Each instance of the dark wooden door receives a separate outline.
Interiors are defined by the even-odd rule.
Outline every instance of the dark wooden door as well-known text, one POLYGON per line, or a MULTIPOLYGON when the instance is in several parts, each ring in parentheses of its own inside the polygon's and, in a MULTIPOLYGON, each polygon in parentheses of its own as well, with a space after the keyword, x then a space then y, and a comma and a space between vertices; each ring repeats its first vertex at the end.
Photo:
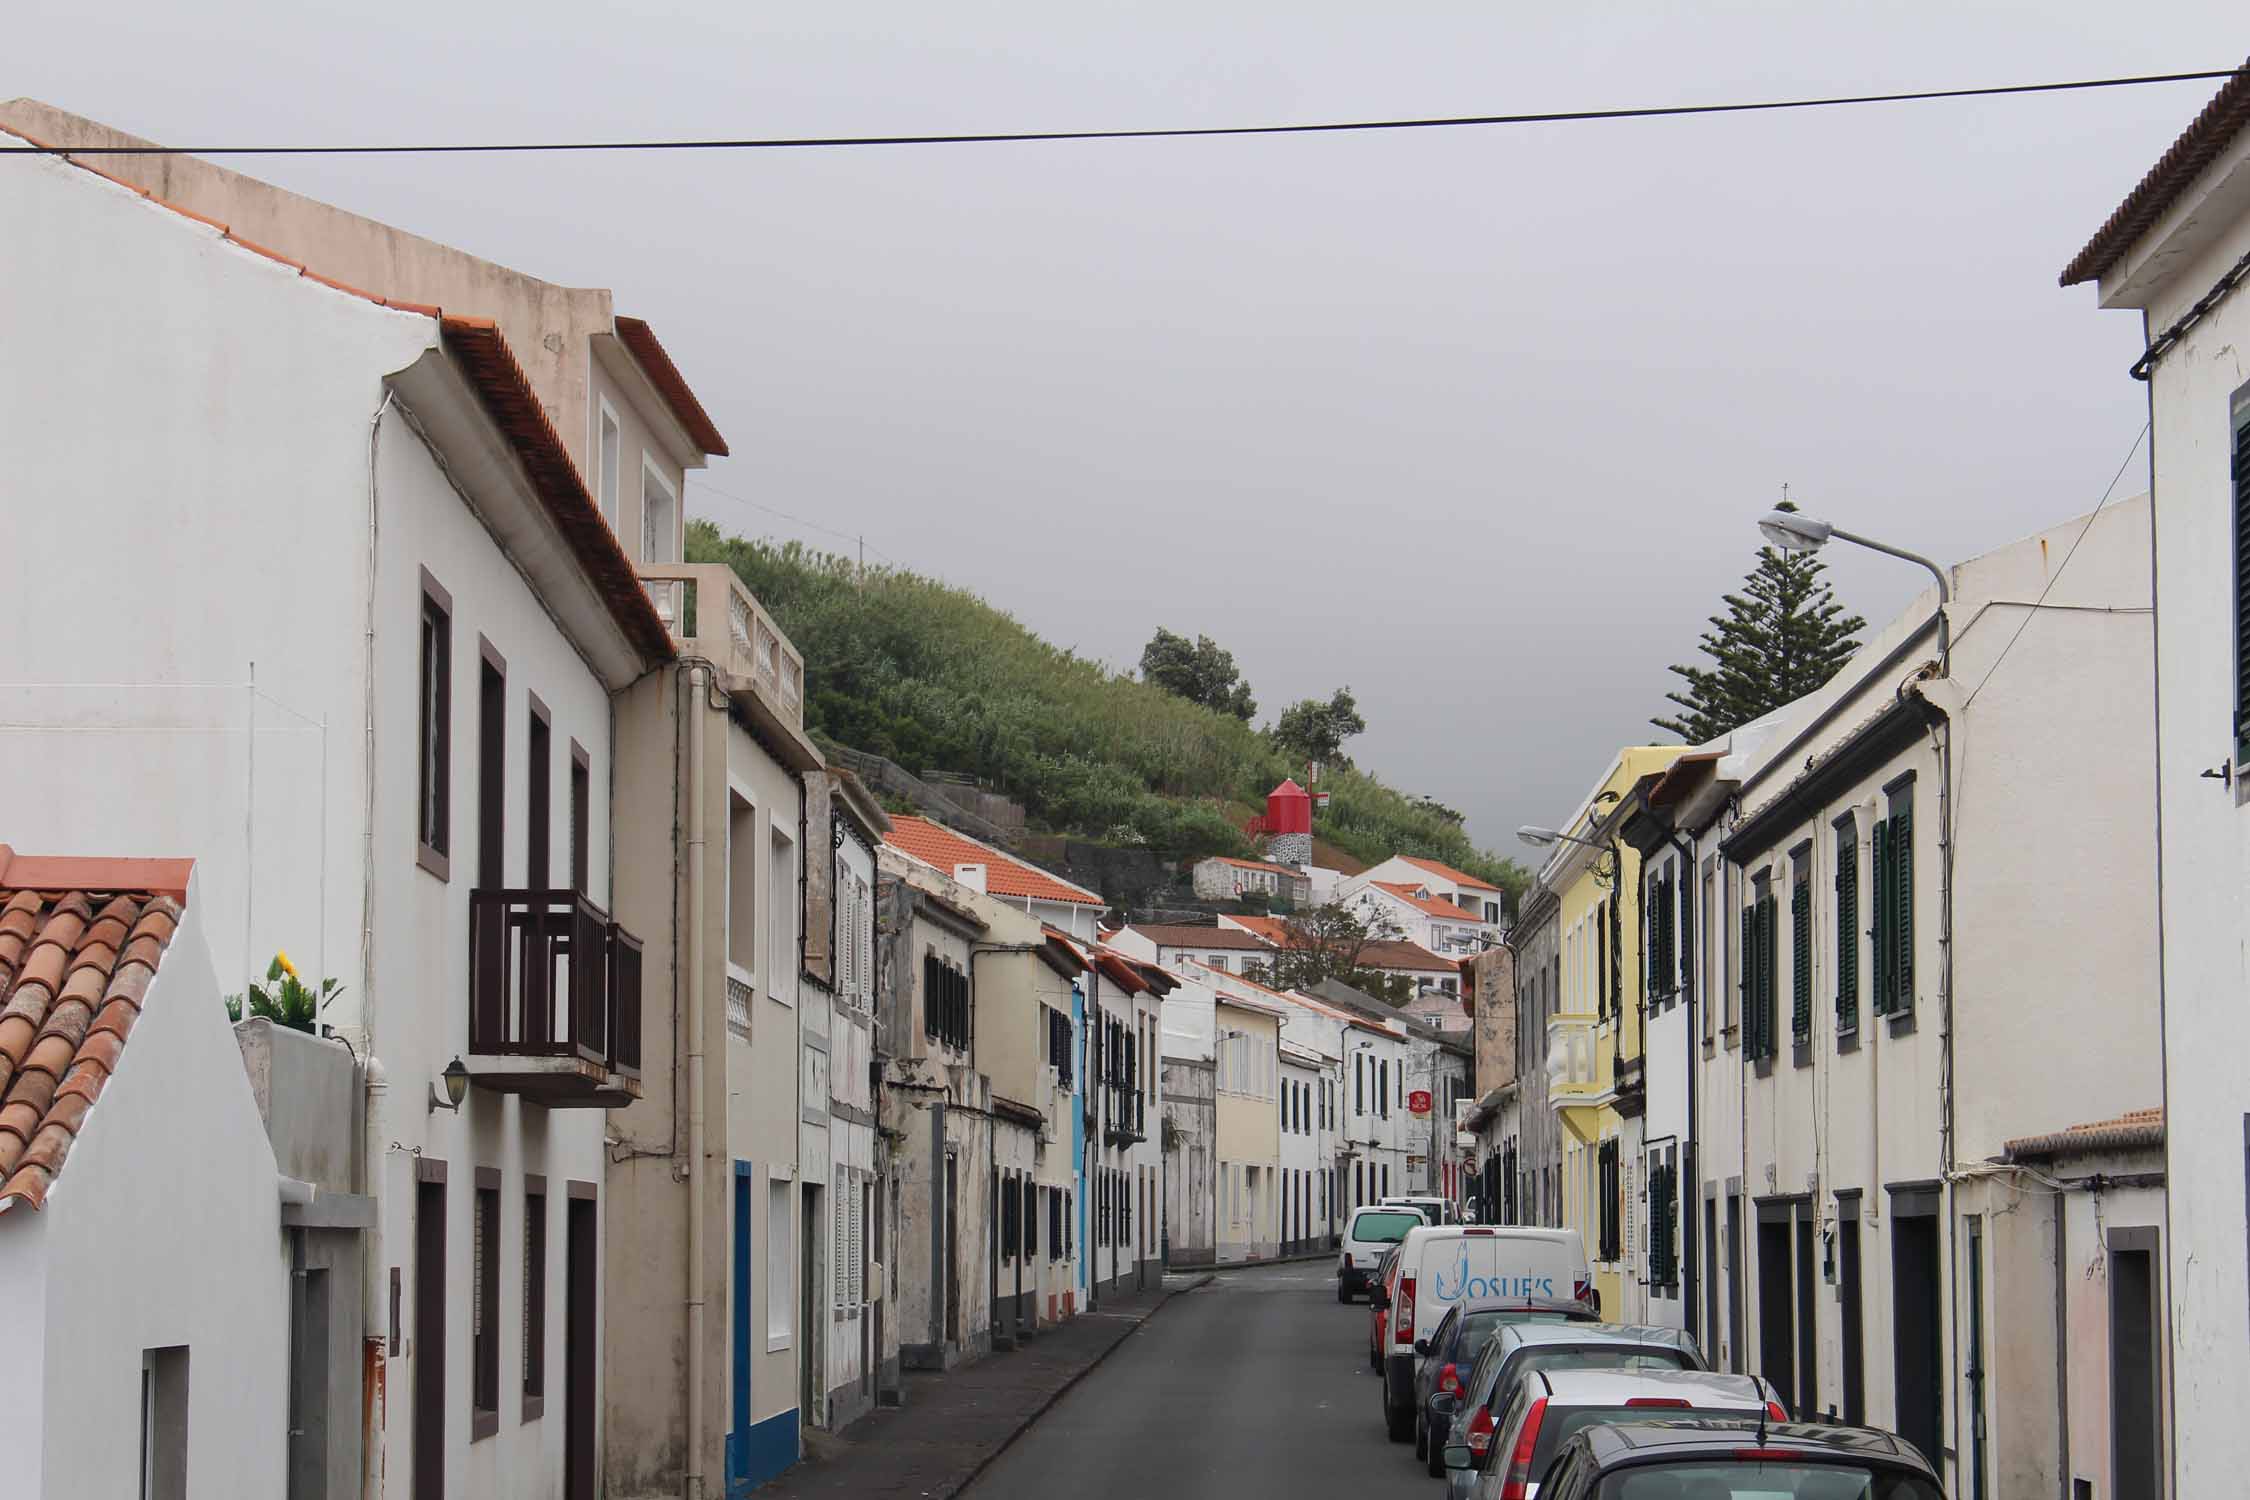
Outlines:
POLYGON ((412 1475, 414 1500, 442 1500, 445 1491, 446 1335, 446 1186, 443 1163, 423 1159, 418 1165, 423 1178, 416 1185, 415 1224, 412 1475))
POLYGON ((1943 1402, 1942 1337, 1939 1285, 1941 1263, 1936 1215, 1895 1213, 1892 1226, 1896 1413, 1894 1430, 1913 1445, 1935 1466, 1942 1465, 1943 1402))
POLYGON ((568 1500, 594 1500, 596 1492, 597 1370, 597 1202, 590 1196, 577 1196, 580 1191, 591 1193, 591 1187, 573 1183, 567 1218, 565 1454, 565 1495, 568 1500))
POLYGON ((1797 1372, 1799 1381, 1796 1412, 1804 1420, 1815 1420, 1820 1415, 1817 1382, 1818 1361, 1816 1331, 1816 1233, 1809 1204, 1800 1207, 1796 1224, 1797 1372))
MULTIPOLYGON (((1759 1363, 1757 1372, 1793 1403, 1792 1416, 1801 1420, 1810 1416, 1796 1402, 1794 1314, 1790 1221, 1762 1217, 1757 1229, 1757 1256, 1759 1335, 1759 1363)), ((1770 1211, 1761 1205, 1761 1214, 1770 1211)))
POLYGON ((946 1341, 957 1348, 960 1342, 959 1313, 960 1309, 959 1242, 957 1213, 958 1197, 957 1154, 948 1152, 945 1162, 943 1218, 939 1233, 945 1259, 945 1308, 944 1325, 946 1341))
POLYGON ((2162 1446, 2159 1341, 2161 1325, 2153 1230, 2112 1230, 2109 1251, 2111 1413, 2113 1493, 2119 1500, 2154 1499, 2163 1493, 2161 1467, 2162 1446))
POLYGON ((1862 1426, 1865 1422, 1864 1294, 1857 1199, 1840 1201, 1838 1231, 1843 1398, 1843 1422, 1862 1426))

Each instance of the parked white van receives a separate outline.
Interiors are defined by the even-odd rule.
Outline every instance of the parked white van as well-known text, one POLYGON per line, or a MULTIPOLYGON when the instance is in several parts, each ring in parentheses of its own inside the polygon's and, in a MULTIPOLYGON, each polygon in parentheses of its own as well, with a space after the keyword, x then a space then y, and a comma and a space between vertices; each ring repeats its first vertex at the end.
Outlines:
POLYGON ((1382 1359, 1384 1410, 1394 1441, 1411 1435, 1415 1409, 1414 1383, 1417 1331, 1433 1330, 1451 1304, 1522 1304, 1528 1316, 1597 1317, 1590 1266, 1580 1234, 1574 1229, 1507 1226, 1421 1226, 1408 1230, 1371 1298, 1389 1314, 1382 1359))
POLYGON ((1424 1211, 1411 1205, 1366 1205, 1353 1212, 1343 1232, 1338 1269, 1338 1301, 1347 1303, 1372 1286, 1376 1266, 1384 1252, 1401 1242, 1411 1230, 1428 1226, 1429 1220, 1424 1211))

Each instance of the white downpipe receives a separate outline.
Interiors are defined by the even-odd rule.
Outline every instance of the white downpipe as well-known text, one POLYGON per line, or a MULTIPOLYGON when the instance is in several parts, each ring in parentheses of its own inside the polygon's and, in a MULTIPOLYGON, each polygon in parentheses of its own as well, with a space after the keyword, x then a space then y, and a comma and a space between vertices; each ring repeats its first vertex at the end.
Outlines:
POLYGON ((686 846, 688 916, 685 945, 688 1044, 686 1054, 688 1178, 687 1371, 686 1389, 687 1465, 684 1490, 689 1500, 700 1500, 705 1493, 704 1448, 706 1295, 703 1272, 706 1226, 705 1193, 704 1020, 705 1010, 704 909, 707 809, 704 789, 705 706, 713 685, 710 665, 698 662, 686 666, 681 680, 694 687, 696 674, 702 674, 701 691, 688 694, 688 752, 686 846))

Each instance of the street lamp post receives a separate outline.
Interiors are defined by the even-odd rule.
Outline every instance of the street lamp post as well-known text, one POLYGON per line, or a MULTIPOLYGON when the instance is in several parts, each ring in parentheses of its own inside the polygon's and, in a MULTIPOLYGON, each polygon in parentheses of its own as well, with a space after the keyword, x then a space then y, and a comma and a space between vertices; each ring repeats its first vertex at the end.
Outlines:
POLYGON ((1757 524, 1760 531, 1771 544, 1787 552, 1814 552, 1833 539, 1846 541, 1889 556, 1916 563, 1928 570, 1936 581, 1939 594, 1937 617, 1940 673, 1949 677, 1949 618, 1950 588, 1947 574, 1936 562, 1922 555, 1835 527, 1830 523, 1790 511, 1778 510, 1767 513, 1757 524))

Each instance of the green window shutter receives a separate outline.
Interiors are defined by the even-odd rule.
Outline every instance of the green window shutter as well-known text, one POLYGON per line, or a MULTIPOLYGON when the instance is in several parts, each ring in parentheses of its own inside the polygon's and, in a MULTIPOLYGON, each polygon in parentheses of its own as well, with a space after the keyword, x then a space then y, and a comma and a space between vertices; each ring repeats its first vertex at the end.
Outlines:
POLYGON ((1792 891, 1792 954, 1793 988, 1792 1031, 1793 1041, 1802 1042, 1809 1038, 1812 992, 1811 936, 1812 930, 1810 888, 1809 879, 1800 878, 1794 883, 1792 891))
POLYGON ((1852 836, 1838 831, 1838 863, 1835 881, 1836 903, 1837 981, 1836 1004, 1839 1034, 1856 1030, 1858 1006, 1857 856, 1856 843, 1852 836))
POLYGON ((2234 564, 2236 657, 2235 761, 2238 771, 2250 755, 2250 421, 2235 429, 2232 460, 2235 542, 2234 564))
POLYGON ((1914 1007, 1914 881, 1911 807, 1903 807, 1893 814, 1893 884, 1897 899, 1893 929, 1896 936, 1894 1014, 1904 1014, 1914 1007))
POLYGON ((1871 1009, 1876 1015, 1887 1011, 1891 980, 1889 929, 1891 905, 1889 887, 1890 851, 1887 821, 1877 821, 1873 828, 1871 855, 1871 898, 1872 916, 1870 949, 1873 966, 1873 983, 1871 991, 1871 1009))
POLYGON ((1619 900, 1613 899, 1608 906, 1608 929, 1612 960, 1609 972, 1609 1013, 1614 1017, 1622 1018, 1622 920, 1619 900))
POLYGON ((1753 1021, 1756 965, 1755 950, 1756 919, 1754 903, 1744 905, 1741 914, 1742 929, 1738 965, 1738 1020, 1746 1050, 1754 1041, 1753 1021))
POLYGON ((1756 1057, 1770 1057, 1774 1050, 1774 995, 1776 934, 1775 929, 1775 903, 1769 890, 1757 903, 1757 1044, 1756 1057))

